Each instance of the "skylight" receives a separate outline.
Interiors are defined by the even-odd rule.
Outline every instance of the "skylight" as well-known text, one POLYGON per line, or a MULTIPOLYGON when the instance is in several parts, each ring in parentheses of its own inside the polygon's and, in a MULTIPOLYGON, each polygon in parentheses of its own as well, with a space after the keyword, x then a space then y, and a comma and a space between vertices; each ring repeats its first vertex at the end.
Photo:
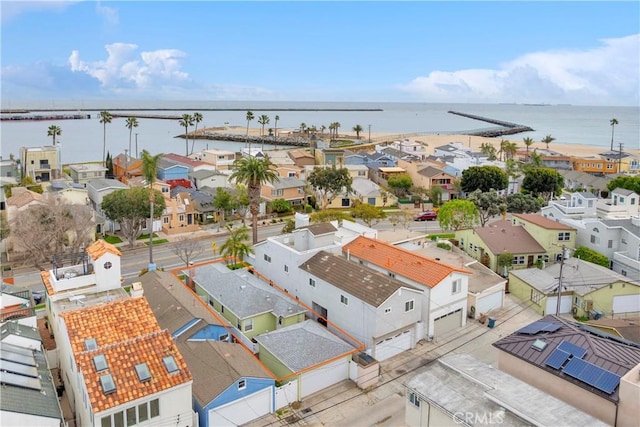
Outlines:
POLYGON ((531 347, 538 351, 543 351, 546 347, 548 343, 540 339, 536 339, 532 345, 531 347))
POLYGON ((98 354, 93 359, 93 361, 96 371, 99 372, 103 371, 109 368, 106 360, 106 357, 102 354, 98 354))
POLYGON ((168 372, 169 373, 173 373, 178 371, 179 369, 175 360, 173 356, 167 356, 163 358, 163 363, 168 372))
POLYGON ((145 382, 151 380, 151 376, 150 372, 146 363, 142 363, 135 366, 135 369, 140 382, 145 382))
POLYGON ((94 350, 98 348, 96 339, 92 338, 87 338, 89 339, 85 339, 84 343, 86 351, 94 350))
POLYGON ((103 391, 104 395, 112 393, 116 391, 116 388, 115 383, 111 374, 107 374, 100 377, 100 381, 103 391))

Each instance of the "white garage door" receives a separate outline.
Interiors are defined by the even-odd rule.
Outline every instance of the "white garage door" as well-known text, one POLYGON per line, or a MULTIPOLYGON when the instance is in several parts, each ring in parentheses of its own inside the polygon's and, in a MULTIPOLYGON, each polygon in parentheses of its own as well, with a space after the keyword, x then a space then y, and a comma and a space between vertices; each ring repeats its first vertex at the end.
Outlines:
POLYGON ((270 413, 272 407, 271 402, 272 394, 270 389, 265 389, 248 396, 241 400, 232 402, 228 404, 210 411, 209 414, 209 425, 217 427, 236 426, 242 425, 267 414, 270 413))
POLYGON ((614 314, 631 313, 640 312, 640 295, 613 296, 613 310, 614 314))
POLYGON ((393 336, 391 336, 376 342, 373 356, 376 360, 381 361, 385 360, 393 356, 412 348, 412 335, 413 337, 412 329, 408 329, 393 336))
POLYGON ((477 306, 475 312, 476 314, 483 313, 487 313, 492 310, 501 308, 503 304, 503 297, 504 293, 501 289, 500 291, 485 296, 478 300, 477 306))
POLYGON ((301 390, 302 398, 333 385, 341 381, 349 378, 349 363, 347 358, 341 358, 328 364, 319 366, 315 369, 309 372, 302 374, 300 379, 301 383, 301 390))
MULTIPOLYGON (((560 313, 562 314, 566 313, 570 313, 572 308, 572 298, 569 294, 569 296, 561 296, 560 313)), ((555 296, 553 297, 547 297, 546 310, 544 314, 555 314, 557 307, 557 297, 555 296)))
POLYGON ((438 337, 446 333, 461 327, 462 323, 462 310, 460 309, 435 319, 434 324, 434 336, 438 337))

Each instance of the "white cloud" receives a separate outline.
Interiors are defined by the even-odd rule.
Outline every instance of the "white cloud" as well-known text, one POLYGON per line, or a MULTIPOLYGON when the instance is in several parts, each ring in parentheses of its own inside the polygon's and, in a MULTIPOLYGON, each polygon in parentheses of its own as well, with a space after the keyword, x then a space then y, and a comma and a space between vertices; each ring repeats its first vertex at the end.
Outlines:
POLYGON ((6 23, 20 15, 34 12, 49 11, 57 12, 62 10, 83 0, 67 1, 49 0, 27 1, 9 1, 1 0, 2 5, 1 22, 6 23))
POLYGON ((425 76, 421 76, 397 87, 417 99, 436 102, 533 102, 595 104, 637 105, 640 98, 640 80, 638 70, 640 66, 640 33, 622 38, 601 40, 601 46, 587 50, 562 50, 528 53, 503 64, 497 69, 469 69, 450 72, 434 71, 425 76))
POLYGON ((103 17, 107 25, 111 26, 115 26, 119 23, 119 19, 118 10, 112 7, 104 6, 99 0, 96 4, 96 9, 97 13, 103 17))

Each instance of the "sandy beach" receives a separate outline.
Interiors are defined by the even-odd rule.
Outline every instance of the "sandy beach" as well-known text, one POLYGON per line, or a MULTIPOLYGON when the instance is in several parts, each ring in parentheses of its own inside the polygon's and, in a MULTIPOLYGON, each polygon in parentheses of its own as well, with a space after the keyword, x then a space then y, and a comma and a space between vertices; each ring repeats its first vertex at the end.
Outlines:
MULTIPOLYGON (((371 132, 371 141, 391 141, 406 138, 412 140, 419 141, 428 146, 427 152, 433 154, 433 148, 453 142, 458 142, 479 152, 482 143, 492 144, 499 152, 501 139, 504 139, 517 144, 519 150, 525 150, 526 148, 523 142, 523 138, 516 135, 508 135, 502 138, 492 138, 460 134, 434 135, 419 135, 409 134, 403 135, 371 132)), ((567 156, 586 157, 597 156, 601 153, 609 151, 609 147, 572 144, 559 144, 554 141, 549 144, 549 151, 567 156)), ((199 129, 198 133, 205 132, 246 135, 247 128, 242 126, 231 126, 226 128, 222 127, 199 129)), ((546 149, 546 143, 536 141, 529 147, 530 151, 537 150, 543 153, 546 149)), ((347 139, 356 139, 356 133, 340 132, 340 138, 347 139)), ((262 129, 249 127, 249 135, 259 136, 262 129)), ((625 149, 624 151, 634 156, 640 156, 640 150, 625 149)), ((369 138, 368 132, 361 132, 360 137, 363 141, 369 138)), ((289 129, 278 129, 279 136, 292 131, 289 129)), ((326 130, 323 137, 328 138, 328 134, 326 130)))

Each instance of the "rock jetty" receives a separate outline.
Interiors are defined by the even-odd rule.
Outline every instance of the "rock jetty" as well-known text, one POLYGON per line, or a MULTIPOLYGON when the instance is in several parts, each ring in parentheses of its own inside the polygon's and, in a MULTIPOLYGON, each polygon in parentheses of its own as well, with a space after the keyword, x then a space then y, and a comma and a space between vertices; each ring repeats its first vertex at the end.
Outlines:
POLYGON ((532 131, 535 130, 527 126, 485 117, 477 115, 469 114, 450 110, 448 113, 493 124, 500 126, 499 128, 485 129, 474 131, 464 132, 465 135, 488 137, 495 137, 532 131))

